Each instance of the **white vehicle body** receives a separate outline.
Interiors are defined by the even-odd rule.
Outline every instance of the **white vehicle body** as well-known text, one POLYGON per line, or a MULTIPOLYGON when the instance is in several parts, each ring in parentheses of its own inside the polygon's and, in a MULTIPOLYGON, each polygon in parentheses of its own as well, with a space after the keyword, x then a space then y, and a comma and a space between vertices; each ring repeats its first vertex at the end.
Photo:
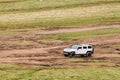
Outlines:
POLYGON ((73 45, 69 48, 65 48, 64 50, 64 54, 65 56, 69 56, 82 55, 90 56, 94 53, 94 49, 92 45, 88 44, 82 44, 78 45, 73 45))

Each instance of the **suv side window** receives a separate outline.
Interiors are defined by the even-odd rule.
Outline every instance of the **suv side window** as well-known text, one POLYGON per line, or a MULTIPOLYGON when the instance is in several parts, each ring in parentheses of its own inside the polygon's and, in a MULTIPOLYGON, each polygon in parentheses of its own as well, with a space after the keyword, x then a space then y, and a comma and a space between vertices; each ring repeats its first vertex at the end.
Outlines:
POLYGON ((91 49, 92 47, 93 46, 88 46, 88 49, 91 49))
POLYGON ((85 46, 83 46, 83 49, 87 49, 87 47, 85 46))
POLYGON ((82 47, 78 47, 78 51, 80 49, 82 49, 82 47))

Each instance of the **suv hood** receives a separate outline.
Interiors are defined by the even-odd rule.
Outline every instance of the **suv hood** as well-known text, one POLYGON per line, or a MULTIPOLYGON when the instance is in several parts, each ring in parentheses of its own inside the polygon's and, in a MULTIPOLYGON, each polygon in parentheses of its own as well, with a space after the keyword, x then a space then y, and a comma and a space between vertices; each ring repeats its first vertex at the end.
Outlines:
POLYGON ((67 52, 75 51, 75 49, 67 48, 65 48, 64 51, 67 52))

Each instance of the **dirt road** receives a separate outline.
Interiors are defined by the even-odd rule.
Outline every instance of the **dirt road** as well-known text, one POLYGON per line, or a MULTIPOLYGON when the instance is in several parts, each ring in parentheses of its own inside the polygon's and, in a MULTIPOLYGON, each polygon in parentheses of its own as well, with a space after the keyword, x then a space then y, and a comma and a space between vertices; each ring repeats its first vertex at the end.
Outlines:
POLYGON ((73 41, 67 42, 64 45, 62 42, 61 46, 59 45, 58 47, 56 44, 55 48, 52 44, 50 47, 42 48, 27 49, 17 50, 4 50, 0 51, 0 63, 5 63, 18 64, 29 65, 33 65, 50 66, 75 66, 73 67, 80 66, 95 66, 100 67, 100 66, 119 67, 120 63, 120 48, 116 46, 119 42, 120 44, 120 35, 118 34, 114 34, 116 35, 110 35, 98 37, 95 38, 81 39, 73 41), (90 58, 81 57, 77 58, 67 58, 63 56, 63 50, 66 46, 67 47, 71 45, 69 44, 80 43, 83 42, 87 42, 91 43, 95 45, 95 51, 94 55, 90 58), (101 63, 105 63, 104 65, 102 64, 97 65, 92 63, 97 63, 95 62, 101 63), (82 65, 77 63, 79 62, 86 63, 86 65, 82 65), (108 39, 107 41, 105 40, 108 39), (111 64, 113 65, 110 65, 111 64))
MULTIPOLYGON (((16 50, 16 46, 13 46, 15 47, 11 49, 13 50, 7 50, 7 49, 9 45, 7 43, 6 46, 7 46, 6 50, 0 50, 0 62, 1 64, 6 63, 18 64, 29 65, 34 65, 51 66, 87 66, 106 67, 104 66, 111 67, 120 67, 120 47, 118 46, 116 46, 120 44, 120 34, 110 34, 112 35, 97 36, 93 38, 78 39, 76 40, 65 42, 51 42, 47 43, 48 42, 44 41, 45 43, 44 43, 40 41, 37 45, 32 46, 33 47, 25 46, 25 44, 22 45, 26 48, 22 48, 24 49, 19 48, 16 50), (94 55, 90 58, 82 57, 71 58, 67 58, 63 56, 63 49, 70 46, 70 44, 79 44, 81 43, 89 43, 95 45, 95 51, 94 55), (36 46, 38 45, 41 45, 37 47, 36 46), (101 64, 96 64, 99 63, 101 64)), ((112 28, 120 28, 120 26, 118 25, 111 25, 109 26, 98 26, 90 28, 74 29, 65 29, 52 31, 44 32, 45 31, 41 32, 36 31, 31 33, 32 34, 36 35, 37 34, 52 34, 59 33, 70 32, 83 31, 99 29, 112 28)), ((21 39, 19 36, 22 36, 21 35, 17 36, 17 37, 12 36, 4 37, 2 37, 2 40, 8 40, 8 42, 10 38, 8 37, 12 37, 12 41, 13 41, 20 38, 21 41, 21 39)), ((33 39, 34 42, 37 42, 36 39, 33 39)), ((21 45, 17 46, 17 47, 21 47, 19 46, 21 45)), ((27 32, 28 33, 27 31, 25 34, 25 36, 27 32)), ((34 38, 33 36, 32 38, 34 38)), ((32 40, 31 38, 30 40, 32 40)), ((13 43, 12 45, 14 45, 13 43)), ((28 38, 29 40, 29 37, 28 38)))
MULTIPOLYGON (((114 28, 120 28, 120 24, 115 24, 117 25, 106 25, 94 26, 83 28, 85 27, 81 28, 83 27, 79 28, 76 28, 64 29, 50 30, 45 30, 41 31, 37 32, 39 31, 36 32, 36 31, 31 33, 33 34, 39 34, 37 35, 44 34, 51 34, 64 33, 74 32, 85 31, 92 30, 101 29, 114 28)), ((30 34, 31 32, 27 33, 30 34)))

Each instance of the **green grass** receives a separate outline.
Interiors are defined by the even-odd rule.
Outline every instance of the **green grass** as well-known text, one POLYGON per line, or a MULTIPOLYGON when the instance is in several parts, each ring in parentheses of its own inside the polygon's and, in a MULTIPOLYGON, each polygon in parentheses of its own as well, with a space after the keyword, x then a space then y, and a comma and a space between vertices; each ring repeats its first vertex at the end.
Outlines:
POLYGON ((107 29, 101 30, 97 30, 83 31, 79 32, 65 33, 53 34, 45 35, 41 35, 40 37, 41 39, 45 39, 49 40, 50 39, 59 40, 66 41, 80 38, 85 38, 92 37, 96 36, 109 34, 120 33, 120 28, 115 28, 111 29, 107 29))
POLYGON ((31 68, 24 69, 23 70, 21 65, 21 68, 17 69, 14 68, 16 67, 14 67, 11 69, 12 68, 8 66, 15 66, 17 65, 11 65, 7 66, 7 65, 5 66, 4 67, 2 66, 3 68, 0 67, 0 79, 5 80, 119 80, 120 74, 120 70, 119 66, 118 68, 111 68, 113 67, 107 68, 93 68, 89 67, 88 69, 88 67, 80 68, 81 67, 76 68, 72 68, 68 67, 64 68, 64 67, 60 69, 59 67, 55 68, 56 67, 51 67, 45 68, 40 66, 40 67, 38 66, 33 68, 35 68, 39 70, 35 70, 31 68))
POLYGON ((14 69, 18 69, 20 67, 18 65, 6 64, 0 64, 0 68, 1 70, 14 69))
MULTIPOLYGON (((47 80, 56 80, 54 79, 60 80, 64 79, 65 80, 89 80, 87 79, 92 80, 104 80, 102 79, 109 80, 114 80, 118 79, 120 74, 119 73, 119 68, 118 71, 115 69, 110 69, 112 68, 108 69, 105 68, 101 69, 86 68, 84 69, 77 68, 75 69, 65 69, 59 70, 61 69, 55 70, 49 70, 41 71, 35 74, 36 76, 36 74, 40 76, 43 76, 38 79, 47 80)), ((33 80, 35 79, 34 77, 33 80)))
POLYGON ((40 30, 38 28, 34 28, 24 29, 15 29, 11 30, 13 29, 8 30, 10 29, 5 30, 1 28, 0 33, 0 35, 10 35, 20 33, 31 31, 33 31, 40 30))
MULTIPOLYGON (((3 29, 20 29, 35 28, 49 29, 60 28, 69 27, 73 27, 79 25, 79 26, 82 25, 90 25, 101 24, 118 22, 120 21, 120 10, 115 11, 113 10, 114 11, 110 11, 106 12, 108 11, 103 12, 105 11, 101 12, 103 11, 98 11, 98 14, 96 11, 95 13, 93 12, 86 13, 85 15, 81 16, 81 12, 79 15, 79 13, 77 14, 71 15, 71 13, 68 13, 68 15, 70 14, 71 16, 64 16, 67 14, 63 14, 60 18, 59 15, 55 16, 55 17, 50 14, 49 13, 44 16, 46 17, 42 17, 42 16, 37 18, 33 18, 35 17, 28 19, 27 18, 29 17, 24 18, 26 19, 20 20, 15 19, 17 20, 13 19, 15 18, 8 20, 10 19, 5 19, 10 21, 0 21, 1 22, 0 24, 0 28, 3 29)), ((58 14, 60 14, 59 11, 58 14)))
POLYGON ((4 31, 0 30, 0 35, 14 34, 18 32, 15 30, 6 30, 4 31))
POLYGON ((36 1, 38 0, 24 0, 26 1, 1 2, 0 5, 0 28, 1 30, 14 29, 22 29, 35 28, 46 29, 50 29, 61 28, 78 26, 87 25, 103 24, 110 23, 119 22, 120 20, 120 4, 119 0, 80 0, 44 0, 41 2, 36 1), (42 11, 45 10, 47 11, 42 11), (33 11, 35 12, 32 12, 33 11))
POLYGON ((0 3, 8 3, 17 2, 26 1, 24 0, 0 0, 0 3))
POLYGON ((114 46, 118 48, 120 48, 120 43, 116 44, 114 46))
POLYGON ((31 11, 46 10, 54 9, 63 8, 68 8, 80 6, 85 7, 83 6, 87 7, 85 6, 91 6, 103 4, 118 3, 120 2, 119 0, 101 0, 103 1, 99 0, 51 0, 53 1, 49 0, 44 0, 40 2, 39 0, 1 0, 0 3, 0 12, 4 13, 7 12, 11 12, 9 13, 14 12, 22 12, 31 11))

